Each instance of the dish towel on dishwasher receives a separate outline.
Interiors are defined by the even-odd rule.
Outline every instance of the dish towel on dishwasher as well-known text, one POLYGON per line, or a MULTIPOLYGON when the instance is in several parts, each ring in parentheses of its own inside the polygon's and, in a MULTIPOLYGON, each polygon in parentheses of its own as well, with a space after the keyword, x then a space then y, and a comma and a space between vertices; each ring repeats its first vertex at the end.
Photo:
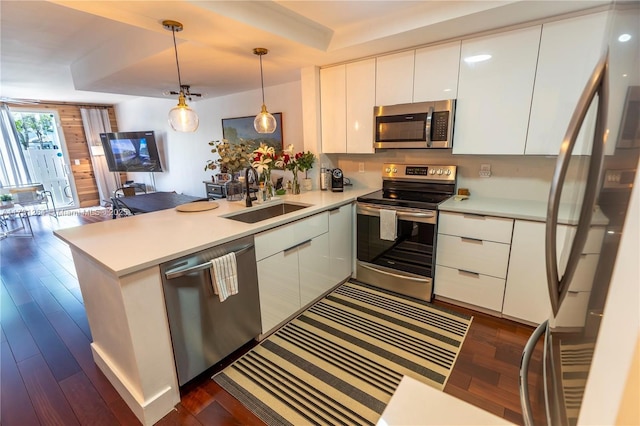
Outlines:
POLYGON ((235 253, 231 251, 231 253, 212 259, 210 268, 211 282, 214 292, 219 298, 221 302, 225 301, 228 297, 238 293, 237 263, 235 253))
POLYGON ((383 240, 395 241, 397 237, 396 214, 395 210, 380 209, 380 238, 383 240))

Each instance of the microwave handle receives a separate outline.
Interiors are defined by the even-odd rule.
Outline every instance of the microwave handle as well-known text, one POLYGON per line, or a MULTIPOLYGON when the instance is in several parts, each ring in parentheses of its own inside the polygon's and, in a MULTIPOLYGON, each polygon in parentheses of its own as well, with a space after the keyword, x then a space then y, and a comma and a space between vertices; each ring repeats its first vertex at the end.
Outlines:
POLYGON ((434 111, 434 107, 430 106, 428 110, 426 121, 425 130, 427 147, 431 147, 432 146, 431 135, 431 127, 432 119, 434 111))

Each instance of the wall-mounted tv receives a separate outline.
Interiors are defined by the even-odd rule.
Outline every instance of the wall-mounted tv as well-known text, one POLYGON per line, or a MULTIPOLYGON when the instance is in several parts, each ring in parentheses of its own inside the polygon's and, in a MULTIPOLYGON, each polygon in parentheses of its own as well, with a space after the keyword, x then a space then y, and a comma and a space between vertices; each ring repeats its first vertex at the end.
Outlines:
POLYGON ((154 131, 136 131, 130 132, 100 133, 100 136, 109 170, 113 172, 163 172, 155 138, 154 131))

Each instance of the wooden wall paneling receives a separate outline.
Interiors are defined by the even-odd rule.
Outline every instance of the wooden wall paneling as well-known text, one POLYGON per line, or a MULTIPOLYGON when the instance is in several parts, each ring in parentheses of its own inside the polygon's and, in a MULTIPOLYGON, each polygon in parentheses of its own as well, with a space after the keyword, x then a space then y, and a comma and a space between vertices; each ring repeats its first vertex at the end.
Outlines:
MULTIPOLYGON (((23 110, 56 110, 58 113, 68 152, 71 172, 75 183, 79 203, 79 207, 88 207, 100 205, 100 198, 90 157, 89 148, 84 131, 80 108, 86 105, 69 103, 41 102, 36 105, 8 104, 12 108, 19 108, 23 110), (79 159, 80 165, 74 164, 79 159)), ((107 108, 111 126, 113 132, 118 132, 114 106, 103 106, 107 108)), ((121 173, 121 180, 126 179, 126 175, 121 173)), ((94 107, 103 105, 92 105, 94 107)))

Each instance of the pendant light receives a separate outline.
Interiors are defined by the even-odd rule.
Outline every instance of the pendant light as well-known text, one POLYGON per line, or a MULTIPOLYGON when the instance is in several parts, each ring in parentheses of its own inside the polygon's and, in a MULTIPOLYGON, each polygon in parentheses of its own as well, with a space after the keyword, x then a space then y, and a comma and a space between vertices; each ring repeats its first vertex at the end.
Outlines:
POLYGON ((253 53, 259 56, 260 60, 261 85, 262 91, 262 103, 261 112, 254 118, 254 127, 257 133, 274 133, 277 125, 276 120, 273 115, 268 112, 264 100, 264 83, 263 79, 262 56, 267 54, 268 50, 265 48, 254 48, 253 53))
POLYGON ((190 87, 182 84, 179 65, 175 33, 183 30, 183 25, 179 22, 170 20, 166 20, 161 23, 165 29, 172 31, 179 85, 180 88, 177 106, 171 109, 168 116, 169 123, 175 131, 184 132, 194 132, 197 130, 199 123, 199 119, 197 113, 186 104, 185 97, 185 87, 190 87))

